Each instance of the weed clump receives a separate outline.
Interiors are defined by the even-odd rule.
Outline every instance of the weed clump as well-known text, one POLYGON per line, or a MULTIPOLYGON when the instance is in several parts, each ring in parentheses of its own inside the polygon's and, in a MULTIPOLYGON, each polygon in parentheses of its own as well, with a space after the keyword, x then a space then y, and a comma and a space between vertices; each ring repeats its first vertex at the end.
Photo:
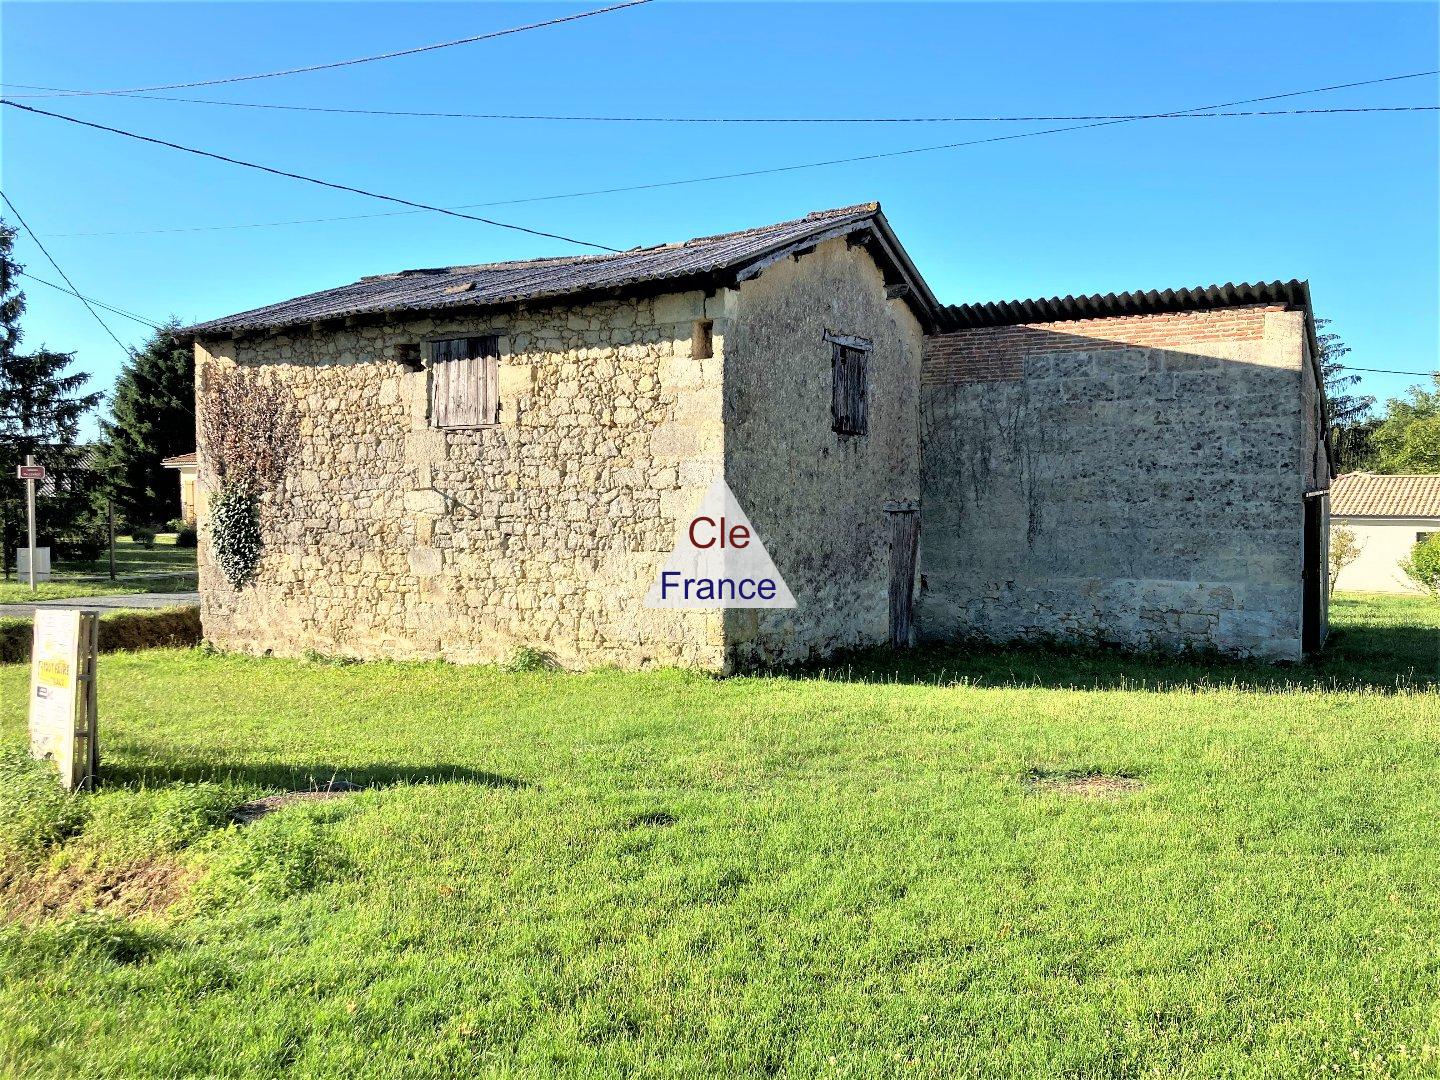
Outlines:
POLYGON ((510 673, 540 672, 557 670, 559 665, 551 654, 538 649, 522 646, 515 650, 503 666, 503 670, 510 673))
POLYGON ((201 903, 226 904, 259 899, 270 900, 281 899, 303 893, 341 874, 346 862, 320 820, 303 814, 269 815, 241 831, 231 831, 217 849, 210 874, 197 886, 197 898, 201 903))
POLYGON ((52 763, 33 760, 21 751, 0 752, 0 864, 13 859, 27 862, 35 860, 49 849, 80 833, 84 829, 90 813, 89 801, 84 795, 65 792, 58 783, 52 763))

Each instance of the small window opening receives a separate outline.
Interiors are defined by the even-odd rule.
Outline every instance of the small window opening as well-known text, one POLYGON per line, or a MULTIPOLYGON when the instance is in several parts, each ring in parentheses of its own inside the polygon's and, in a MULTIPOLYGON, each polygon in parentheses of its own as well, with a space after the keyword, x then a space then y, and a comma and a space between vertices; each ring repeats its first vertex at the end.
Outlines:
POLYGON ((713 320, 703 319, 694 321, 692 336, 692 357, 699 359, 713 358, 713 320))
POLYGON ((832 404, 833 430, 839 434, 864 435, 868 433, 868 360, 870 344, 862 339, 827 334, 832 350, 832 404))
POLYGON ((431 342, 430 417, 432 425, 439 428, 464 428, 490 425, 498 422, 498 338, 495 334, 431 342))

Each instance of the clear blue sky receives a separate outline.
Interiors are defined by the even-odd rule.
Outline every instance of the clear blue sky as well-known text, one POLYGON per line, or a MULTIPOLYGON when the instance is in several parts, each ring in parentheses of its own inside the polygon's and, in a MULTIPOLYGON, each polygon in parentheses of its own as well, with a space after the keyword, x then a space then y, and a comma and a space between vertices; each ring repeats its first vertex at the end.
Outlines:
MULTIPOLYGON (((1353 346, 1352 364, 1423 372, 1436 368, 1440 287, 1440 113, 1155 121, 695 186, 493 207, 477 213, 623 248, 795 217, 813 209, 877 199, 941 300, 958 302, 1296 277, 1310 278, 1316 310, 1353 346)), ((471 46, 326 72, 177 93, 241 101, 415 110, 757 116, 1114 113, 1161 111, 1440 67, 1436 4, 727 4, 663 2, 471 46)), ((83 292, 147 316, 201 320, 394 269, 578 252, 568 245, 429 214, 236 230, 139 232, 384 212, 394 207, 3 109, 3 187, 83 292)), ((1054 124, 669 125, 351 117, 93 97, 32 104, 199 147, 444 206, 699 176, 1035 130, 1054 124)), ((601 5, 581 4, 79 4, 6 2, 3 13, 3 80, 63 87, 132 87, 278 69, 441 41, 601 5)), ((76 300, 30 285, 26 342, 68 350, 108 389, 123 357, 76 300)), ((1437 104, 1434 77, 1293 99, 1267 107, 1437 104)), ((1363 389, 1383 398, 1420 379, 1366 375, 1363 389)), ((55 277, 33 244, 22 236, 17 251, 31 273, 55 277)), ((117 317, 108 320, 126 342, 142 341, 144 329, 117 317)))

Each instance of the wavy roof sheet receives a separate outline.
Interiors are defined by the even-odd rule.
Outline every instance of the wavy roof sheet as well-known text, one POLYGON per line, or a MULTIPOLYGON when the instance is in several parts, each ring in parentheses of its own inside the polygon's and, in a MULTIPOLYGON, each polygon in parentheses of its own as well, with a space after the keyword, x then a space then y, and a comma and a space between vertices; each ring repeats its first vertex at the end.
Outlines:
POLYGON ((1174 290, 1113 293, 945 306, 941 320, 946 329, 958 329, 1205 310, 1262 304, 1282 303, 1292 307, 1310 310, 1309 284, 1299 279, 1286 282, 1252 283, 1230 283, 1174 290))

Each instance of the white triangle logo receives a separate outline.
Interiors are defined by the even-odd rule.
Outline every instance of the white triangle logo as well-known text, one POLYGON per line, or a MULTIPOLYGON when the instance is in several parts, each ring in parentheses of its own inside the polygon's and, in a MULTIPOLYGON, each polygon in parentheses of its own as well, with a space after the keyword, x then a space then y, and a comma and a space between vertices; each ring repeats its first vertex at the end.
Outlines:
POLYGON ((797 603, 722 474, 718 477, 692 515, 682 521, 674 549, 645 598, 644 605, 649 608, 795 608, 797 603))

